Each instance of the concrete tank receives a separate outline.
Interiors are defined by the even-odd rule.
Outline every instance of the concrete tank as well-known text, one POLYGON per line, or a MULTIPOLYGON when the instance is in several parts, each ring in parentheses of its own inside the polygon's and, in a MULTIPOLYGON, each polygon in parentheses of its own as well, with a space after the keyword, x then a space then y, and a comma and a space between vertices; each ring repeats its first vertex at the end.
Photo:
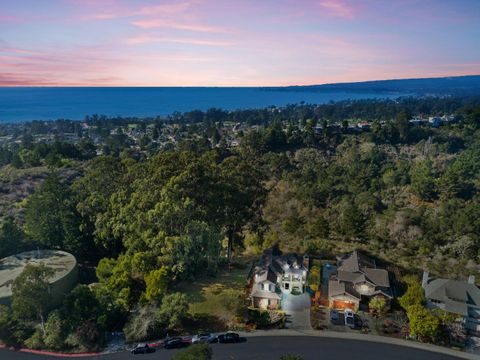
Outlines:
POLYGON ((66 252, 57 250, 36 250, 22 253, 4 258, 0 260, 0 304, 10 306, 12 294, 12 285, 14 281, 22 272, 27 265, 43 265, 54 270, 54 274, 48 280, 50 284, 50 289, 52 297, 52 308, 61 304, 64 296, 76 286, 78 279, 77 261, 74 256, 66 252))

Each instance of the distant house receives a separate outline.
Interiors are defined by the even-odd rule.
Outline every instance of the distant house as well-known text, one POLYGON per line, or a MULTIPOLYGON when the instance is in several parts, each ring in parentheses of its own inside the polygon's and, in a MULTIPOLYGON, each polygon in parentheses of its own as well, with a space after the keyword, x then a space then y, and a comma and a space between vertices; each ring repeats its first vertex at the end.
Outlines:
POLYGON ((281 306, 280 302, 282 294, 289 294, 292 292, 305 293, 306 279, 308 268, 308 256, 299 257, 297 254, 282 254, 277 245, 264 251, 259 264, 255 269, 253 275, 253 283, 250 295, 251 300, 254 307, 266 309, 277 309, 281 306))
POLYGON ((440 127, 443 123, 443 121, 441 117, 430 117, 428 121, 430 125, 430 126, 435 127, 440 127))
POLYGON ((368 302, 372 297, 383 297, 389 301, 393 298, 390 284, 388 270, 377 268, 375 260, 368 257, 358 251, 355 251, 349 254, 337 257, 337 272, 330 277, 328 285, 328 298, 330 307, 336 309, 348 309, 358 310, 359 306, 362 301, 368 302))
POLYGON ((432 309, 442 309, 449 313, 455 314, 462 318, 462 321, 467 329, 471 331, 480 332, 480 289, 475 283, 475 276, 470 276, 467 282, 455 280, 439 278, 430 278, 428 272, 424 272, 422 282, 422 286, 425 292, 426 304, 427 308, 432 309))
POLYGON ((424 125, 429 122, 427 121, 429 120, 425 120, 419 117, 415 117, 409 120, 409 124, 413 126, 419 126, 424 125))
POLYGON ((370 123, 366 121, 362 121, 362 122, 357 123, 357 127, 362 130, 365 131, 369 130, 370 128, 370 123))

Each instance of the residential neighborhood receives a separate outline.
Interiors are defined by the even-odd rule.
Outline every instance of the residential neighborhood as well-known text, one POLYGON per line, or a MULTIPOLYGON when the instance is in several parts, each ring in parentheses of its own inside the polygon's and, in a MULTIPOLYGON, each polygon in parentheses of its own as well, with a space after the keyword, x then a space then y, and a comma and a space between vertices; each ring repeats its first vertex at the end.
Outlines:
MULTIPOLYGON (((358 250, 338 255, 333 259, 313 259, 314 264, 322 263, 319 288, 315 292, 309 285, 309 279, 312 262, 308 254, 284 253, 276 245, 265 250, 254 267, 249 280, 249 296, 252 308, 262 311, 268 311, 271 316, 280 312, 286 314, 286 321, 282 326, 288 329, 307 330, 311 329, 369 333, 391 337, 404 338, 409 336, 408 321, 403 309, 397 304, 406 291, 400 287, 401 279, 397 279, 398 271, 389 271, 384 263, 358 250), (378 309, 374 303, 382 303, 382 309, 378 309), (348 316, 353 318, 349 324, 348 316), (308 302, 303 301, 308 295, 308 302)), ((450 341, 458 346, 466 346, 479 342, 480 326, 480 289, 475 283, 475 277, 471 276, 465 281, 437 278, 432 278, 426 270, 422 279, 418 279, 418 285, 425 297, 424 307, 433 313, 440 309, 451 315, 452 322, 446 323, 445 330, 450 341)))

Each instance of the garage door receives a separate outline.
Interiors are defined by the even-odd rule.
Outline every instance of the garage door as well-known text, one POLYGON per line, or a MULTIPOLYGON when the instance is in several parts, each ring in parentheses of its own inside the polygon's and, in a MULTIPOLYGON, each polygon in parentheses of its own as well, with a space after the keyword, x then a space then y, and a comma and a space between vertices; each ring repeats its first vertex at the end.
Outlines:
POLYGON ((333 302, 333 308, 336 309, 342 310, 346 309, 350 309, 354 310, 356 306, 356 304, 352 302, 342 301, 337 300, 333 302))

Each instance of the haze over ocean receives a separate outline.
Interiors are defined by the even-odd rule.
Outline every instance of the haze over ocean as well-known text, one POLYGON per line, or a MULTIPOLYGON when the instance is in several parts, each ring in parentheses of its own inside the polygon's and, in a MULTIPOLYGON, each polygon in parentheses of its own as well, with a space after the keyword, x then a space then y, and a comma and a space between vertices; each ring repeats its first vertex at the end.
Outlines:
POLYGON ((145 117, 171 114, 177 111, 182 112, 194 110, 206 110, 213 107, 229 110, 256 108, 262 108, 270 106, 283 106, 289 104, 297 104, 301 102, 320 104, 350 99, 387 98, 396 98, 402 94, 363 92, 359 93, 338 91, 298 91, 282 89, 280 90, 251 87, 247 88, 241 87, 221 88, 211 87, 98 87, 0 87, 0 123, 11 122, 22 122, 34 120, 51 120, 60 119, 83 120, 86 115, 96 114, 110 116, 126 116, 145 117))

